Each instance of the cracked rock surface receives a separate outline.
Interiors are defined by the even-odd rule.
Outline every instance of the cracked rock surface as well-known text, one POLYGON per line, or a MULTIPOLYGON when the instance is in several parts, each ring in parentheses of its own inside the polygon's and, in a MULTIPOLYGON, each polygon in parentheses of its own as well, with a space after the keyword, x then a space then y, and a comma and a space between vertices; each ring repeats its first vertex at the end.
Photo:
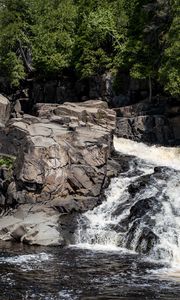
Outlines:
POLYGON ((106 102, 98 101, 90 101, 82 103, 66 103, 62 105, 52 104, 38 104, 35 108, 36 116, 25 115, 21 118, 11 119, 6 129, 5 138, 1 140, 1 149, 9 154, 16 155, 13 177, 7 189, 5 212, 10 208, 12 209, 2 217, 0 221, 0 239, 7 240, 16 240, 30 244, 53 245, 61 244, 62 245, 66 242, 63 236, 59 221, 62 215, 82 212, 92 208, 102 201, 104 188, 107 186, 109 174, 114 175, 111 167, 108 163, 112 149, 113 151, 112 140, 113 133, 116 125, 116 117, 115 112, 107 108, 106 102))
POLYGON ((117 122, 116 133, 118 137, 122 137, 134 140, 151 144, 170 145, 179 145, 180 141, 180 102, 177 100, 169 100, 162 98, 164 99, 155 100, 155 102, 150 102, 149 100, 145 100, 136 104, 122 107, 115 109, 117 113, 117 122))

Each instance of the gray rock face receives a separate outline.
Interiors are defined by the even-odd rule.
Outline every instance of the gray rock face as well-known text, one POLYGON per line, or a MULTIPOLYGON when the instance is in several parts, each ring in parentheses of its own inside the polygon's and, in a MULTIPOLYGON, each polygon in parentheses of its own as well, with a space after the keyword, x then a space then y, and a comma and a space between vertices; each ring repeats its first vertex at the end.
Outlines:
POLYGON ((108 109, 106 104, 101 101, 86 101, 88 102, 76 104, 68 103, 61 105, 38 104, 36 108, 37 117, 25 115, 21 118, 12 119, 9 125, 6 129, 6 137, 11 140, 13 153, 16 148, 16 161, 14 167, 14 178, 7 189, 6 202, 7 207, 17 207, 23 211, 23 221, 17 222, 17 218, 13 213, 11 217, 12 221, 6 229, 1 225, 10 222, 4 218, 0 221, 1 229, 0 238, 5 239, 13 239, 26 242, 32 244, 63 244, 63 240, 57 228, 58 221, 57 220, 60 214, 85 211, 91 209, 99 203, 103 197, 102 192, 107 184, 109 176, 113 176, 111 167, 108 167, 108 159, 112 150, 112 134, 115 129, 116 123, 116 115, 114 111, 108 109), (50 225, 54 241, 45 242, 51 238, 45 234, 49 227, 50 225), (29 214, 26 208, 31 207, 29 214), (55 221, 52 225, 52 214, 55 221), (36 208, 37 207, 38 205, 39 215, 36 208))
POLYGON ((0 239, 4 241, 12 241, 21 242, 32 245, 42 245, 46 246, 49 245, 53 246, 58 245, 64 245, 64 240, 58 227, 59 217, 59 213, 53 209, 41 205, 37 205, 33 206, 28 204, 29 205, 22 205, 20 206, 12 212, 5 216, 0 219, 0 239))
POLYGON ((117 123, 117 133, 118 137, 123 137, 134 140, 153 144, 158 144, 156 143, 163 144, 170 144, 173 140, 173 135, 172 130, 171 130, 167 119, 163 116, 157 116, 159 115, 155 116, 139 116, 128 118, 118 118, 117 123))
POLYGON ((9 100, 2 95, 0 93, 0 127, 4 127, 6 123, 9 119, 10 115, 10 104, 9 100))
POLYGON ((149 103, 149 101, 145 101, 134 105, 123 107, 116 109, 117 115, 117 124, 116 133, 118 137, 123 137, 134 140, 148 143, 152 144, 173 145, 178 145, 180 142, 180 106, 177 102, 174 106, 170 103, 169 104, 163 99, 161 103, 149 103))
POLYGON ((106 174, 107 160, 110 154, 112 142, 112 132, 115 128, 115 113, 105 107, 104 103, 97 101, 89 101, 85 105, 79 104, 70 104, 70 103, 49 108, 49 105, 40 105, 38 108, 38 114, 41 118, 34 120, 19 119, 15 119, 10 126, 10 132, 16 130, 16 136, 21 139, 21 144, 18 151, 14 173, 16 193, 13 188, 12 196, 18 203, 31 203, 51 201, 57 206, 67 197, 73 194, 74 200, 78 197, 98 197, 101 192, 106 174))

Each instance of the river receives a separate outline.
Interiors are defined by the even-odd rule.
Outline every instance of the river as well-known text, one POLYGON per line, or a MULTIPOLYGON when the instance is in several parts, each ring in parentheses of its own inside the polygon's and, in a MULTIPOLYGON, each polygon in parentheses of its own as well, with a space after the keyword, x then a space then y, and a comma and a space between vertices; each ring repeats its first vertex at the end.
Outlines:
POLYGON ((106 192, 106 201, 93 210, 83 214, 79 221, 79 225, 75 235, 75 244, 65 248, 53 247, 31 247, 19 244, 15 245, 0 243, 0 264, 0 299, 5 300, 13 299, 18 300, 24 299, 61 300, 118 299, 137 300, 152 299, 180 299, 180 149, 150 146, 123 139, 114 138, 114 144, 117 151, 129 158, 129 168, 117 178, 112 179, 111 183, 106 192))

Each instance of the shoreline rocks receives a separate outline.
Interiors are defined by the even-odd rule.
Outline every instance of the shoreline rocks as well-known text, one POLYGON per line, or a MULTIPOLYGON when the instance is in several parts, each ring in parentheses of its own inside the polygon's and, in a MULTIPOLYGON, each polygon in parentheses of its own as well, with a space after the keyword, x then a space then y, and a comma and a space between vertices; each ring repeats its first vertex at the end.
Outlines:
POLYGON ((117 116, 117 122, 116 133, 118 137, 122 137, 149 144, 157 144, 166 146, 169 145, 173 146, 180 144, 180 104, 177 100, 173 102, 173 100, 163 99, 154 99, 153 102, 149 102, 149 100, 146 100, 133 105, 126 106, 115 109, 117 116))
MULTIPOLYGON (((126 170, 129 158, 114 152, 113 141, 113 132, 120 136, 140 141, 159 143, 165 141, 170 144, 179 140, 179 108, 177 103, 173 106, 165 109, 162 105, 152 106, 149 111, 149 103, 143 102, 130 106, 113 109, 109 109, 107 103, 99 100, 90 100, 85 102, 75 103, 68 102, 63 104, 41 103, 36 104, 34 108, 34 115, 22 114, 20 108, 16 107, 16 113, 11 114, 11 120, 9 102, 0 97, 0 108, 3 102, 3 111, 7 113, 0 114, 0 139, 0 154, 10 155, 17 158, 13 167, 13 175, 7 180, 0 178, 1 207, 0 228, 0 240, 20 242, 33 245, 63 245, 68 243, 73 237, 77 224, 77 216, 81 213, 94 208, 105 200, 104 191, 110 182, 110 178, 118 175, 121 171, 126 170)), ((134 193, 137 188, 131 187, 134 193)))
POLYGON ((61 230, 58 226, 59 217, 64 214, 70 214, 74 212, 80 213, 96 206, 102 201, 104 188, 108 186, 109 178, 115 175, 112 162, 108 165, 108 160, 113 149, 113 134, 116 124, 116 113, 112 110, 108 109, 107 104, 101 101, 88 101, 84 103, 66 103, 62 105, 40 104, 36 106, 36 117, 25 115, 21 118, 15 118, 10 120, 5 130, 5 138, 0 141, 2 149, 6 150, 7 144, 2 145, 7 141, 11 142, 11 146, 9 149, 10 154, 16 154, 16 160, 14 165, 13 178, 7 189, 6 200, 6 207, 11 208, 7 216, 1 217, 0 224, 0 239, 7 240, 16 240, 30 244, 63 244, 64 240, 62 237, 61 230), (17 214, 21 210, 21 219, 17 218, 17 214), (5 227, 1 224, 7 224, 5 227))

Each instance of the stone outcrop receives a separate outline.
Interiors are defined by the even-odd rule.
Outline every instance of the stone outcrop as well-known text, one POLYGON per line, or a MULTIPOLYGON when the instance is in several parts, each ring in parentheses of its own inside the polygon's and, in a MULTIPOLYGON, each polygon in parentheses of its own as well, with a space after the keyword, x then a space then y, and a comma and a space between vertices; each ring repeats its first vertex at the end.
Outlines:
POLYGON ((58 226, 59 218, 59 213, 52 208, 41 205, 28 205, 22 205, 5 215, 0 219, 0 239, 4 241, 12 241, 21 242, 32 245, 34 244, 47 246, 48 245, 54 246, 59 245, 64 245, 64 240, 62 236, 58 226))
MULTIPOLYGON (((92 208, 102 201, 103 195, 103 189, 107 186, 109 176, 113 176, 113 169, 115 169, 113 163, 108 164, 108 160, 113 149, 112 142, 112 136, 115 129, 116 121, 116 116, 114 111, 107 108, 107 104, 101 101, 86 101, 88 102, 74 104, 70 103, 66 103, 62 105, 53 104, 38 104, 35 109, 36 113, 36 117, 25 115, 21 118, 16 118, 11 120, 6 128, 6 141, 11 141, 11 146, 8 150, 10 155, 16 155, 16 161, 14 167, 14 177, 7 189, 6 200, 6 209, 14 207, 11 217, 11 221, 8 221, 8 217, 4 218, 0 221, 1 229, 0 238, 5 239, 13 239, 23 241, 32 244, 63 244, 63 240, 59 232, 57 219, 60 215, 75 212, 82 212, 92 208), (48 227, 52 227, 48 234, 53 236, 52 240, 45 233, 48 227), (19 210, 23 211, 19 222, 17 215, 19 210), (8 224, 5 229, 2 224, 8 224)), ((7 151, 2 144, 1 149, 7 151)))
POLYGON ((180 103, 177 101, 168 101, 168 99, 161 99, 158 103, 157 99, 151 103, 147 100, 136 104, 123 107, 116 109, 117 115, 117 126, 116 133, 118 137, 123 137, 134 140, 152 144, 171 145, 179 145, 180 141, 180 103))
POLYGON ((9 100, 7 98, 0 94, 0 127, 4 127, 6 123, 9 119, 10 115, 10 111, 11 109, 9 100))
MULTIPOLYGON (((67 77, 63 77, 52 80, 42 81, 33 81, 30 90, 30 99, 34 104, 39 102, 46 103, 57 103, 61 104, 67 101, 76 102, 79 100, 84 101, 90 99, 101 99, 107 102, 112 107, 118 107, 128 105, 136 102, 140 100, 145 99, 148 95, 148 84, 147 80, 139 80, 131 78, 128 73, 124 72, 119 73, 117 77, 110 72, 106 72, 101 75, 91 76, 90 78, 78 80, 75 76, 67 77)), ((22 98, 22 96, 16 95, 17 99, 22 98)))
POLYGON ((89 101, 85 104, 67 104, 56 106, 51 106, 43 104, 38 106, 38 112, 39 118, 32 118, 14 119, 9 126, 9 136, 12 132, 16 131, 17 140, 20 139, 20 146, 17 155, 14 172, 15 181, 9 188, 9 197, 20 203, 28 203, 52 201, 54 205, 60 206, 61 202, 72 197, 83 204, 84 197, 99 197, 103 187, 104 181, 106 176, 107 160, 110 155, 112 144, 112 132, 115 128, 115 113, 107 108, 103 102, 97 102, 89 101))

